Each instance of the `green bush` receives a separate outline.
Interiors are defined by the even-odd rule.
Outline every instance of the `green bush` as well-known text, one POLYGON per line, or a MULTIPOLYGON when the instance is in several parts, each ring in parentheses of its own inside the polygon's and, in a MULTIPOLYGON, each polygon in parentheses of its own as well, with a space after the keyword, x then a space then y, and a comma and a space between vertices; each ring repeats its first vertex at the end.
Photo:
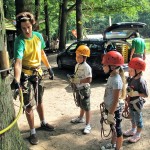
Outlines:
POLYGON ((150 52, 150 38, 146 39, 145 40, 146 46, 146 50, 149 54, 150 52))

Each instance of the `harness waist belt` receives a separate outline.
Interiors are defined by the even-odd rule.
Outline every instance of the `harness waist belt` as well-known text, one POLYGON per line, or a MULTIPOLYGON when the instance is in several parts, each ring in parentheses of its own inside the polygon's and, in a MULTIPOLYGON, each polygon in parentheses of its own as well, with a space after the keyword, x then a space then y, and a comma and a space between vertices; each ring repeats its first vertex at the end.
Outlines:
POLYGON ((80 90, 91 87, 89 86, 80 86, 82 87, 77 87, 77 90, 80 90))
POLYGON ((131 96, 130 101, 133 101, 139 98, 139 96, 135 96, 137 97, 132 97, 131 96))
POLYGON ((142 109, 138 108, 137 104, 140 100, 141 99, 137 99, 133 101, 130 101, 130 104, 132 104, 134 108, 137 112, 141 112, 141 110, 142 109))
POLYGON ((40 69, 41 66, 40 65, 36 67, 34 67, 22 66, 23 69, 28 70, 33 70, 40 69))

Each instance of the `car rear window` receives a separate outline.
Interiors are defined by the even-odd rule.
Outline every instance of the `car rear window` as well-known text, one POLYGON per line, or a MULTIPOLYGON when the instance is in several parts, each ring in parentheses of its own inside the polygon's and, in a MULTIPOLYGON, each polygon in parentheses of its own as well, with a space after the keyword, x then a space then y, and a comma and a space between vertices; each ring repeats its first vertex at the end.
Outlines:
POLYGON ((88 45, 91 51, 91 55, 93 53, 98 53, 102 50, 102 46, 98 43, 91 43, 88 45))

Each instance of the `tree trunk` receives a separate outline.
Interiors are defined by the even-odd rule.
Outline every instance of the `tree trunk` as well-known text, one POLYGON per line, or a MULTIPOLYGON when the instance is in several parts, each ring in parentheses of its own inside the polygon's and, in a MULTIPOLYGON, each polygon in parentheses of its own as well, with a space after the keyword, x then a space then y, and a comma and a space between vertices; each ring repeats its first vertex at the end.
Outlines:
POLYGON ((40 0, 35 0, 35 20, 38 21, 39 20, 40 8, 40 0))
POLYGON ((67 22, 68 14, 75 8, 76 4, 75 4, 71 6, 69 6, 71 7, 67 9, 68 0, 63 0, 61 7, 61 19, 60 28, 60 32, 59 36, 60 34, 59 40, 60 38, 59 43, 59 48, 61 51, 65 49, 66 47, 66 36, 67 22))
POLYGON ((33 10, 34 12, 33 6, 36 6, 32 4, 34 3, 30 0, 15 0, 16 11, 16 15, 19 13, 24 11, 28 11, 34 14, 34 13, 33 10))
POLYGON ((40 8, 40 0, 35 0, 35 15, 36 25, 36 29, 34 30, 39 30, 39 22, 40 8))
POLYGON ((58 24, 59 22, 58 31, 58 36, 56 36, 60 38, 60 29, 61 23, 62 11, 62 5, 63 4, 59 3, 59 13, 58 24))
POLYGON ((66 41, 66 35, 67 21, 68 14, 67 13, 67 6, 68 0, 63 0, 62 7, 61 18, 60 31, 60 35, 59 40, 60 38, 59 43, 59 48, 60 50, 64 50, 65 49, 66 41))
POLYGON ((46 34, 48 38, 48 42, 49 44, 48 45, 50 49, 50 42, 51 44, 50 36, 50 32, 49 34, 50 29, 49 24, 49 19, 48 8, 48 4, 47 0, 44 0, 44 6, 45 18, 45 22, 46 34))
POLYGON ((7 9, 6 0, 3 2, 4 15, 6 19, 7 17, 7 9))
POLYGON ((77 34, 77 39, 79 42, 82 38, 82 0, 76 0, 76 20, 77 34))
MULTIPOLYGON (((9 76, 2 78, 2 73, 0 73, 0 133, 2 133, 1 135, 0 136, 0 150, 27 150, 27 148, 23 140, 18 128, 17 124, 16 124, 11 128, 7 131, 3 133, 1 132, 12 123, 15 118, 15 111, 13 106, 13 102, 12 93, 10 87, 10 80, 9 76)), ((6 42, 5 33, 5 27, 4 22, 5 24, 3 8, 2 9, 3 3, 4 2, 0 1, 0 32, 0 54, 4 51, 5 51, 6 42)), ((6 69, 2 67, 5 66, 5 65, 0 58, 0 70, 4 69, 6 69)), ((3 58, 4 60, 6 59, 4 58, 3 58)))

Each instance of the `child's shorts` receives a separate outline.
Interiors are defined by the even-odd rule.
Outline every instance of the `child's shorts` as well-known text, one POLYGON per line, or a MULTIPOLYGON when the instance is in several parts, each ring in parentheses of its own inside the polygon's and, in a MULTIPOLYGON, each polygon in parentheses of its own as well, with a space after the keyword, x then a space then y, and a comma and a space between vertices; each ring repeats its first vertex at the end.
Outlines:
POLYGON ((21 79, 21 84, 23 92, 24 104, 25 106, 29 108, 33 107, 36 103, 38 104, 42 103, 42 100, 44 92, 44 82, 40 79, 42 78, 38 79, 38 85, 36 82, 36 76, 34 75, 29 76, 23 73, 22 72, 21 79), (38 92, 38 96, 37 94, 38 92))
POLYGON ((90 96, 91 92, 90 87, 85 87, 87 88, 84 88, 79 91, 77 91, 77 97, 79 100, 80 105, 79 105, 81 109, 86 110, 84 111, 89 111, 90 109, 90 96))

